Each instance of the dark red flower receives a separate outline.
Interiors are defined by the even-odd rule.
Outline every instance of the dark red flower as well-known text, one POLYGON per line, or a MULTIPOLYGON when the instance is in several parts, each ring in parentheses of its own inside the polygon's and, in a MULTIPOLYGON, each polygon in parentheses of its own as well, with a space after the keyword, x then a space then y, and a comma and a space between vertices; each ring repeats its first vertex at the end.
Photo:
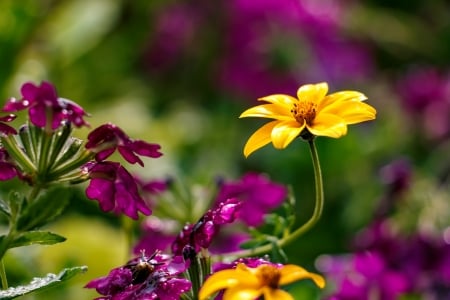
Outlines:
POLYGON ((139 211, 145 215, 151 215, 151 210, 139 194, 137 184, 132 176, 121 164, 116 162, 104 161, 105 162, 90 163, 84 166, 84 172, 88 173, 91 180, 86 192, 87 197, 94 200, 98 200, 100 206, 103 211, 113 211, 116 213, 122 213, 137 220, 139 211))
POLYGON ((88 136, 88 141, 86 145, 86 148, 96 153, 96 161, 102 161, 109 157, 117 149, 125 160, 133 164, 138 163, 142 166, 144 165, 141 159, 137 155, 155 158, 161 157, 162 153, 158 151, 160 150, 160 145, 150 143, 140 140, 134 140, 124 133, 124 131, 115 125, 109 123, 100 126, 92 131, 88 136))

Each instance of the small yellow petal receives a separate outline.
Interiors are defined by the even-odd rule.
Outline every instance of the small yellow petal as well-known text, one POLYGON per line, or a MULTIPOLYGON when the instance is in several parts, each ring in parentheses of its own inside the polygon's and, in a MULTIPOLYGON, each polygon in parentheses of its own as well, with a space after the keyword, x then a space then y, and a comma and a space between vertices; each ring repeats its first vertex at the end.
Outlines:
POLYGON ((240 269, 226 269, 212 274, 204 283, 199 293, 199 300, 207 299, 208 297, 221 290, 231 288, 237 285, 250 286, 258 286, 258 281, 256 277, 251 275, 251 273, 240 269))
POLYGON ((330 105, 322 110, 321 113, 333 114, 343 119, 348 124, 353 124, 375 119, 376 114, 376 110, 371 106, 365 103, 361 102, 351 102, 347 101, 345 102, 341 102, 330 105))
POLYGON ((273 94, 275 95, 271 95, 263 97, 258 99, 260 101, 264 101, 272 103, 276 105, 284 107, 290 110, 294 103, 298 102, 298 99, 295 98, 289 95, 281 94, 273 94))
POLYGON ((288 120, 293 118, 291 112, 290 114, 290 110, 285 107, 277 105, 271 104, 265 104, 263 105, 259 105, 248 109, 241 114, 239 118, 248 117, 259 117, 277 119, 283 120, 288 120))
POLYGON ((273 129, 271 133, 271 139, 273 144, 275 148, 279 149, 283 149, 287 147, 296 137, 298 137, 301 132, 305 127, 305 123, 302 125, 295 121, 279 121, 273 129))
POLYGON ((328 92, 328 84, 324 82, 316 84, 310 84, 304 85, 299 88, 297 92, 297 96, 300 101, 309 101, 313 103, 320 103, 328 92))
POLYGON ((318 286, 322 289, 325 285, 325 281, 322 276, 319 275, 314 273, 311 273, 301 267, 294 265, 286 265, 281 268, 280 273, 281 271, 280 285, 283 285, 291 283, 300 280, 305 279, 309 279, 313 280, 316 284, 318 286))
POLYGON ((244 148, 244 153, 245 157, 247 157, 252 153, 258 149, 266 145, 271 142, 271 133, 275 125, 279 123, 281 121, 273 121, 264 125, 252 134, 248 140, 244 148))
POLYGON ((306 125, 307 129, 314 135, 319 136, 326 136, 334 138, 339 138, 347 133, 347 126, 345 121, 341 118, 335 115, 323 113, 316 116, 312 125, 306 125))
POLYGON ((318 108, 319 110, 323 109, 329 105, 340 102, 348 101, 355 102, 355 101, 360 102, 366 100, 367 98, 364 94, 356 91, 339 91, 341 92, 336 92, 331 94, 324 97, 318 108))
POLYGON ((226 290, 223 296, 223 300, 252 300, 256 299, 260 296, 262 295, 262 290, 257 286, 253 287, 255 288, 250 288, 243 286, 238 285, 232 288, 226 290))
POLYGON ((294 299, 290 294, 283 290, 279 289, 271 289, 266 287, 264 290, 264 300, 294 300, 294 299))

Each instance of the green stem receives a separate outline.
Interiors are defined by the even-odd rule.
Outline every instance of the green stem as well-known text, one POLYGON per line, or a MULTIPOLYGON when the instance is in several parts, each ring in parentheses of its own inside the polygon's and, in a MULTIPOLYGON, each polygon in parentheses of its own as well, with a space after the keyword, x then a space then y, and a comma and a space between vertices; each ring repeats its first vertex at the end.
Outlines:
POLYGON ((8 288, 8 283, 6 275, 6 273, 4 265, 3 258, 0 262, 0 273, 2 288, 4 290, 8 288))
MULTIPOLYGON (((315 144, 313 139, 308 140, 312 161, 314 170, 315 184, 315 205, 314 209, 313 214, 309 220, 301 226, 291 233, 278 240, 275 244, 279 247, 283 247, 289 244, 311 229, 318 221, 320 218, 323 210, 324 200, 323 184, 322 175, 319 158, 315 144)), ((273 248, 273 243, 261 246, 254 249, 250 249, 236 252, 230 254, 231 257, 238 257, 255 256, 267 253, 273 248)))

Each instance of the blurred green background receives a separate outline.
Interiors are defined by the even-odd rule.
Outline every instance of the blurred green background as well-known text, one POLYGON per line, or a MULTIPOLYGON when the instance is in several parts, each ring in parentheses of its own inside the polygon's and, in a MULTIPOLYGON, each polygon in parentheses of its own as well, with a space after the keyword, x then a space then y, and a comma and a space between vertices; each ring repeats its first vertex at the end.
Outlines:
MULTIPOLYGON (((413 166, 413 182, 406 201, 396 211, 396 217, 407 230, 418 230, 424 226, 439 233, 449 226, 449 198, 448 194, 450 111, 450 6, 446 0, 359 1, 299 0, 301 10, 292 10, 291 0, 238 1, 80 0, 1 0, 0 6, 0 96, 5 101, 10 97, 20 97, 19 90, 23 82, 48 80, 54 83, 60 96, 76 101, 93 116, 89 120, 93 128, 105 122, 115 123, 133 137, 161 144, 164 156, 156 160, 145 160, 146 168, 132 170, 149 179, 171 176, 189 182, 208 183, 218 176, 238 178, 247 171, 267 172, 271 179, 294 187, 300 220, 305 220, 311 215, 314 196, 313 172, 306 143, 297 142, 280 152, 269 145, 245 160, 241 150, 250 134, 266 121, 237 118, 243 110, 257 103, 256 98, 273 93, 294 94, 301 84, 328 81, 331 92, 344 89, 354 89, 364 92, 378 112, 376 121, 350 127, 348 135, 338 140, 319 138, 317 144, 323 170, 326 200, 323 218, 318 225, 286 250, 292 261, 314 270, 314 261, 320 254, 349 252, 349 244, 356 232, 370 222, 377 204, 385 191, 379 172, 383 166, 399 158, 407 158, 413 166), (429 83, 430 75, 408 90, 404 89, 406 78, 420 72, 432 72, 437 79, 429 83)), ((59 288, 24 298, 29 299, 90 299, 97 294, 81 287, 90 280, 106 274, 111 268, 122 264, 128 259, 126 240, 115 217, 101 214, 96 202, 85 200, 82 191, 75 191, 71 205, 64 215, 51 226, 54 231, 68 238, 66 243, 49 247, 28 247, 9 253, 7 269, 13 281, 54 272, 68 266, 88 265, 89 271, 59 288)), ((84 129, 77 132, 82 138, 88 131, 84 129)))

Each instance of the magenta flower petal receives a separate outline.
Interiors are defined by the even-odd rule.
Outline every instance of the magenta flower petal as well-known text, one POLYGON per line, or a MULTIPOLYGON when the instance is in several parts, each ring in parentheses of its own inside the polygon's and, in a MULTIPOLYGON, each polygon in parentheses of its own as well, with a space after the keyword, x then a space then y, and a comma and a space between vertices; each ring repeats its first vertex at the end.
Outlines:
POLYGON ((139 140, 134 140, 130 138, 117 126, 109 123, 102 125, 90 132, 88 136, 88 141, 86 144, 86 148, 96 153, 96 160, 101 161, 109 157, 117 149, 124 159, 133 164, 138 163, 142 166, 144 165, 141 159, 136 154, 143 156, 155 158, 159 157, 163 154, 159 152, 160 146, 156 144, 152 144, 139 140))
POLYGON ((85 172, 89 174, 91 180, 86 192, 87 197, 91 199, 98 200, 100 206, 103 211, 113 211, 116 213, 122 213, 134 219, 138 219, 138 211, 146 215, 151 215, 151 210, 140 196, 137 185, 134 179, 123 166, 115 162, 103 161, 105 162, 91 163, 84 167, 85 172))

